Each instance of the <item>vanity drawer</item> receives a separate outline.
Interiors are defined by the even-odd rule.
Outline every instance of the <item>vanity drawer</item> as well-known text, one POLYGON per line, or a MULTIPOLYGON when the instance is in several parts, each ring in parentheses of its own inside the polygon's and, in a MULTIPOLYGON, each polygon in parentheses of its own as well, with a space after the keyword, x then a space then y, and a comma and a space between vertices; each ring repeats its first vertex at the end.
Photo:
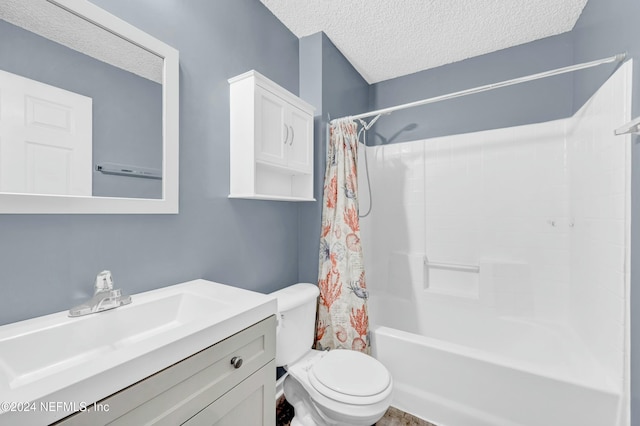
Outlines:
MULTIPOLYGON (((55 425, 95 425, 99 424, 122 425, 168 425, 173 426, 182 424, 274 359, 275 355, 275 315, 264 320, 188 358, 110 396, 89 407, 87 411, 75 414, 60 421, 55 425), (234 366, 230 361, 235 357, 242 357, 242 364, 234 366), (108 407, 108 411, 99 409, 108 407)), ((275 382, 275 368, 272 372, 275 382)))
POLYGON ((275 360, 273 360, 234 388, 212 403, 184 424, 184 426, 194 426, 231 425, 235 426, 244 425, 273 425, 276 417, 275 406, 275 386, 270 386, 275 368, 275 360), (255 407, 263 407, 262 411, 255 407))

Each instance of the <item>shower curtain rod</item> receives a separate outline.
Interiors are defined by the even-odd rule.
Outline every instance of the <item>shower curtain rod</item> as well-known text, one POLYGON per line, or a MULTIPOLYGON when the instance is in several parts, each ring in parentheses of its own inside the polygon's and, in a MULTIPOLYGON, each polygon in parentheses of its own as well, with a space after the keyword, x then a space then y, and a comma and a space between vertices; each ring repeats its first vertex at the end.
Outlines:
MULTIPOLYGON (((627 55, 626 53, 622 53, 606 58, 547 71, 496 83, 489 84, 448 94, 438 96, 408 103, 342 118, 359 119, 375 116, 389 114, 395 111, 415 107, 446 100, 496 89, 535 80, 580 70, 610 63, 623 61, 627 55)), ((341 119, 333 119, 332 123, 341 119)))

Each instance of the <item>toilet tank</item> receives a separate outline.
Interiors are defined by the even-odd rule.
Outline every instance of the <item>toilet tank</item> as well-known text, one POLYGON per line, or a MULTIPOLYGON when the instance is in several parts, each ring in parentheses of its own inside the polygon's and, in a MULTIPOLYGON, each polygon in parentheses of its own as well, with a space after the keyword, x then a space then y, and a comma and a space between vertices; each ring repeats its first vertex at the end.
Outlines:
POLYGON ((311 349, 314 341, 317 298, 320 292, 316 285, 307 283, 298 283, 272 293, 277 299, 278 321, 276 343, 276 366, 283 366, 289 365, 300 358, 311 349))

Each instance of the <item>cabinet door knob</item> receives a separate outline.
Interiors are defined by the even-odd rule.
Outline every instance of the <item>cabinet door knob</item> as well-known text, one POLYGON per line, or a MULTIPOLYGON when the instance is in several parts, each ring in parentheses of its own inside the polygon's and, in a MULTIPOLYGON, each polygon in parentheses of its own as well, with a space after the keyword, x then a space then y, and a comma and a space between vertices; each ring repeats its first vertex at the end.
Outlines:
POLYGON ((294 138, 294 130, 292 126, 289 126, 291 130, 291 139, 289 145, 291 146, 293 144, 294 138))
POLYGON ((237 369, 241 367, 243 363, 243 361, 242 357, 238 356, 236 356, 231 359, 230 363, 237 369))
POLYGON ((286 133, 285 134, 284 142, 282 142, 286 145, 289 138, 289 127, 285 124, 283 124, 284 128, 286 133))

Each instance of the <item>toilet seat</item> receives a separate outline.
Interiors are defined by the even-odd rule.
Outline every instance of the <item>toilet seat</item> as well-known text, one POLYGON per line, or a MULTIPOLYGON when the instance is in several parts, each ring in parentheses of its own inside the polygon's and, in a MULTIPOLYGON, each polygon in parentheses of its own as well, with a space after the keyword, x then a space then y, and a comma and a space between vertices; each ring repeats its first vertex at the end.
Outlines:
POLYGON ((328 398, 340 402, 357 405, 370 405, 378 403, 388 397, 391 391, 391 377, 387 369, 378 361, 372 357, 356 351, 344 350, 333 350, 316 360, 308 371, 309 384, 319 393, 328 398))

